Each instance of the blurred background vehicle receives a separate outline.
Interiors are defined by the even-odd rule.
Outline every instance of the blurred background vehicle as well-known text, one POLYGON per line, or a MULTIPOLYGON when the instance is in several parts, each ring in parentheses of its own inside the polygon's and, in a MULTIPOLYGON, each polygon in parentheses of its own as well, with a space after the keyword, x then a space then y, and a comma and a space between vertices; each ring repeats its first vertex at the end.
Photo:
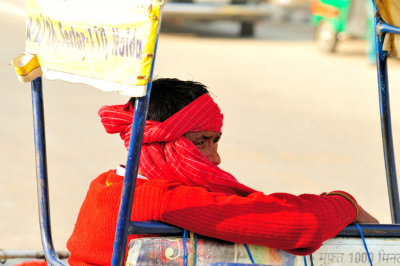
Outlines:
POLYGON ((309 9, 309 7, 313 0, 270 0, 269 2, 274 5, 283 7, 287 9, 309 9))
POLYGON ((254 28, 257 21, 264 19, 271 15, 271 6, 264 0, 168 0, 164 7, 163 16, 163 22, 182 23, 187 20, 196 21, 209 21, 226 20, 237 21, 240 25, 240 30, 239 35, 243 37, 250 37, 254 35, 254 28))
MULTIPOLYGON (((344 40, 351 38, 366 38, 371 41, 369 46, 373 45, 373 27, 367 27, 372 24, 373 17, 371 4, 369 0, 314 0, 311 5, 311 23, 314 28, 314 39, 318 47, 321 51, 333 53, 336 49, 338 42, 344 40)), ((369 50, 373 48, 372 46, 369 50)))

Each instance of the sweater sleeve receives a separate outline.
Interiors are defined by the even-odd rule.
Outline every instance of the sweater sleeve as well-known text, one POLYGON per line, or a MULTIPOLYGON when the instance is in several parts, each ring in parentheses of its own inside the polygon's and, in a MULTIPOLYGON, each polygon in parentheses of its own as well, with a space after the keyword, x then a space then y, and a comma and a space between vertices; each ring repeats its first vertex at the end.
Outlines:
MULTIPOLYGON (((246 197, 238 196, 230 196, 220 193, 210 192, 203 188, 185 186, 165 180, 154 180, 148 181, 138 180, 134 198, 131 219, 135 221, 160 221, 186 229, 202 235, 238 243, 256 244, 281 249, 293 254, 308 254, 318 249, 323 241, 334 236, 357 216, 353 203, 345 197, 335 194, 324 196, 305 194, 299 196, 283 193, 277 193, 268 195, 258 192, 250 194, 246 197)), ((73 233, 68 241, 67 246, 71 254, 68 262, 72 265, 110 265, 123 179, 112 170, 101 175, 92 182, 80 210, 73 233)), ((131 236, 130 239, 139 236, 131 236)))
POLYGON ((281 249, 293 254, 301 255, 311 253, 320 247, 323 241, 333 237, 347 225, 354 221, 356 214, 356 210, 352 202, 340 195, 321 196, 309 194, 304 194, 297 196, 285 193, 278 193, 267 195, 260 192, 252 193, 246 197, 236 196, 228 196, 221 193, 210 192, 203 188, 169 184, 166 187, 160 202, 160 209, 159 220, 194 232, 203 235, 233 242, 261 245, 281 249))

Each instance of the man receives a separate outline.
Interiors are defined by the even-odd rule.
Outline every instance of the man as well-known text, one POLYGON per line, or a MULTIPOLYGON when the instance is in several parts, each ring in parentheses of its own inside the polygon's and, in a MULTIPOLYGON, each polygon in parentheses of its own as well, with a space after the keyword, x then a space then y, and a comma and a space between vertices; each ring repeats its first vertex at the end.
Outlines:
MULTIPOLYGON (((240 183, 230 174, 217 167, 221 161, 217 150, 220 137, 223 117, 218 106, 208 94, 206 87, 199 83, 174 79, 158 79, 153 82, 148 114, 143 139, 139 169, 139 177, 136 188, 131 219, 135 221, 159 221, 181 227, 199 234, 234 242, 263 245, 284 250, 294 254, 309 254, 318 249, 323 241, 334 236, 347 225, 353 222, 361 223, 366 222, 375 223, 378 221, 361 208, 350 194, 342 191, 336 191, 322 195, 305 194, 298 196, 282 193, 265 195, 240 183)), ((79 214, 74 231, 67 244, 71 254, 69 261, 70 265, 109 265, 110 263, 123 179, 123 174, 118 170, 111 170, 102 174, 92 182, 79 214)), ((128 148, 135 99, 131 99, 127 104, 118 106, 105 106, 98 111, 107 133, 119 133, 128 148)))

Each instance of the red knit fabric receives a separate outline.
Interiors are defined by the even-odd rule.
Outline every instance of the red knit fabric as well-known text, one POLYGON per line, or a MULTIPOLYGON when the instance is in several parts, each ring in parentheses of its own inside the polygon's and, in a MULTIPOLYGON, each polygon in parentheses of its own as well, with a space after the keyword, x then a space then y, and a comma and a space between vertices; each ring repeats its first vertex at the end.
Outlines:
MULTIPOLYGON (((277 193, 266 195, 260 192, 254 192, 245 197, 215 192, 209 192, 205 188, 188 186, 165 180, 156 179, 147 181, 139 179, 136 188, 131 219, 137 221, 155 220, 167 223, 184 228, 199 234, 238 243, 256 244, 281 249, 293 254, 302 255, 311 253, 320 247, 322 242, 334 236, 347 225, 353 221, 356 215, 356 211, 352 203, 344 197, 339 195, 322 196, 307 194, 296 196, 285 193, 277 193)), ((116 175, 115 170, 111 170, 99 176, 92 182, 80 211, 73 233, 68 242, 67 246, 71 254, 69 261, 70 265, 110 265, 111 261, 114 236, 122 186, 123 177, 116 175)))
MULTIPOLYGON (((191 186, 201 186, 211 191, 244 196, 256 191, 240 183, 229 173, 224 171, 208 160, 192 142, 183 136, 186 132, 205 131, 213 131, 221 133, 222 122, 223 117, 218 106, 208 94, 204 94, 162 123, 154 121, 146 121, 143 139, 139 169, 148 179, 164 179, 191 186)), ((129 103, 125 105, 104 106, 98 111, 107 133, 119 133, 127 148, 129 144, 133 115, 133 108, 129 103)))

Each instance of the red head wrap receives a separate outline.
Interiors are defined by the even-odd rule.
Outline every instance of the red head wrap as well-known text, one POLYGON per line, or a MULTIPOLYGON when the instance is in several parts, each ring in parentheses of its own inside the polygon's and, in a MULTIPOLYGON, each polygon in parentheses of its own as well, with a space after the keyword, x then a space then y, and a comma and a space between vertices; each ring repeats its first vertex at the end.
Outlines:
MULTIPOLYGON (((186 132, 205 131, 215 131, 221 133, 223 116, 218 106, 208 94, 204 94, 175 114, 163 122, 150 121, 146 121, 143 139, 139 168, 144 175, 149 179, 165 179, 191 186, 199 186, 204 187, 210 191, 221 192, 228 194, 246 195, 255 191, 241 184, 230 174, 222 170, 206 158, 196 146, 189 140, 183 136, 186 132)), ((107 133, 119 133, 124 142, 126 147, 128 147, 130 138, 133 116, 133 108, 129 103, 125 105, 104 106, 99 111, 99 115, 107 133)))

